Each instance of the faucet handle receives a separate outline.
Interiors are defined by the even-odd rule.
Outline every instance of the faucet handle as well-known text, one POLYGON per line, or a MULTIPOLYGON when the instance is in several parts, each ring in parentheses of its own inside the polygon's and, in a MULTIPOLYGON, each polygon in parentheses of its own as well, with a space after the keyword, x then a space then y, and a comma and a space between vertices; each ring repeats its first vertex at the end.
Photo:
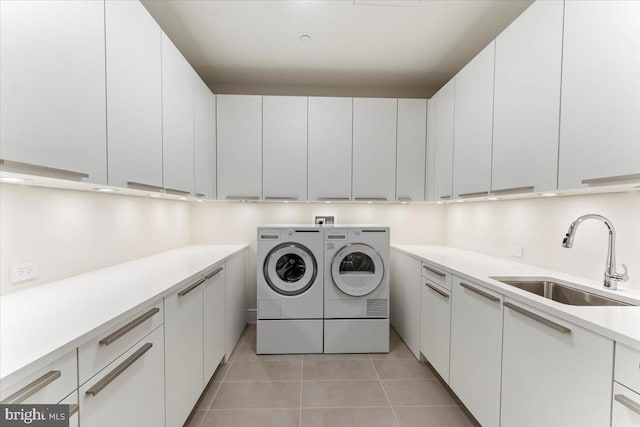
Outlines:
POLYGON ((629 279, 628 271, 627 266, 626 264, 622 264, 622 266, 624 273, 618 275, 622 276, 617 280, 622 281, 628 281, 629 279))

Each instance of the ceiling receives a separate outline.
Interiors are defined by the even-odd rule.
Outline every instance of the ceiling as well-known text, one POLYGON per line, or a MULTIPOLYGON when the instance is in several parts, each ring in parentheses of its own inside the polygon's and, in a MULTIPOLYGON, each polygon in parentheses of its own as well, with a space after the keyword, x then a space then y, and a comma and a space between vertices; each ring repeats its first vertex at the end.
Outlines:
POLYGON ((363 92, 379 93, 374 88, 387 88, 385 92, 429 97, 460 70, 468 61, 493 39, 530 4, 531 0, 302 0, 271 1, 267 0, 211 0, 207 1, 143 0, 145 6, 211 89, 218 93, 253 93, 285 92, 288 87, 302 95, 326 94, 320 88, 351 92, 341 94, 361 96, 363 92), (311 41, 303 42, 300 35, 311 35, 311 41))

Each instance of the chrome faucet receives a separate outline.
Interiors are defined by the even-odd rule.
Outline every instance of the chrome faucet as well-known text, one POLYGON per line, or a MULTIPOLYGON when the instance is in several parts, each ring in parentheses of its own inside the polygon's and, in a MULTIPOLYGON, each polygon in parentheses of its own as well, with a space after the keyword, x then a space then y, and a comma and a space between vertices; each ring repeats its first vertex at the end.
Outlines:
POLYGON ((606 266, 604 274, 604 279, 603 286, 608 289, 614 290, 617 289, 617 281, 628 281, 629 278, 626 265, 622 264, 625 273, 620 273, 616 272, 615 243, 615 230, 613 225, 608 219, 603 216, 595 214, 589 214, 581 216, 571 223, 561 245, 566 248, 570 248, 573 246, 573 242, 577 228, 582 222, 588 219, 596 219, 601 221, 605 224, 609 231, 608 248, 606 266))

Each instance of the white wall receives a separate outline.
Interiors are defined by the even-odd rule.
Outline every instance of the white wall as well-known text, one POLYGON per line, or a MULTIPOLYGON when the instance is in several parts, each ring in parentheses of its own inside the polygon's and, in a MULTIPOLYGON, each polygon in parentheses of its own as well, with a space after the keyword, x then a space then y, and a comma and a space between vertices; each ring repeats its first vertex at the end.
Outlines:
POLYGON ((192 206, 192 244, 211 243, 248 243, 250 247, 249 255, 248 308, 256 308, 256 258, 257 226, 265 224, 288 223, 312 223, 313 216, 317 214, 336 214, 338 222, 343 224, 370 223, 391 226, 391 243, 418 244, 444 244, 444 218, 445 208, 437 205, 399 204, 390 205, 380 204, 363 204, 281 203, 203 203, 192 206))
POLYGON ((5 184, 0 184, 0 295, 60 279, 189 244, 190 240, 189 221, 190 203, 146 198, 5 184), (39 275, 37 279, 14 285, 10 283, 10 265, 30 261, 38 262, 39 275))
POLYGON ((519 200, 504 200, 476 203, 452 203, 447 206, 445 240, 448 245, 548 268, 586 278, 596 280, 602 279, 605 266, 608 236, 607 230, 602 222, 590 220, 583 223, 577 231, 572 249, 565 249, 560 244, 571 222, 581 215, 589 213, 601 214, 610 219, 616 228, 617 236, 616 252, 618 266, 624 263, 629 267, 630 282, 625 285, 640 290, 640 192, 623 193, 542 198, 519 200), (523 258, 519 259, 508 256, 511 245, 523 247, 523 258))

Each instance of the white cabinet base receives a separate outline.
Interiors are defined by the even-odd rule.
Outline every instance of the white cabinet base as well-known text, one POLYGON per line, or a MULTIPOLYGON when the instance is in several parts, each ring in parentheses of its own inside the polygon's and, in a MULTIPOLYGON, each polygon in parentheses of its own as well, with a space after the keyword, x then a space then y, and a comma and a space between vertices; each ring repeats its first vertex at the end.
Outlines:
POLYGON ((330 320, 324 320, 324 353, 389 353, 389 319, 332 319, 330 320))
POLYGON ((319 353, 323 353, 323 320, 313 319, 309 320, 257 320, 257 340, 256 344, 257 354, 288 354, 319 353))

